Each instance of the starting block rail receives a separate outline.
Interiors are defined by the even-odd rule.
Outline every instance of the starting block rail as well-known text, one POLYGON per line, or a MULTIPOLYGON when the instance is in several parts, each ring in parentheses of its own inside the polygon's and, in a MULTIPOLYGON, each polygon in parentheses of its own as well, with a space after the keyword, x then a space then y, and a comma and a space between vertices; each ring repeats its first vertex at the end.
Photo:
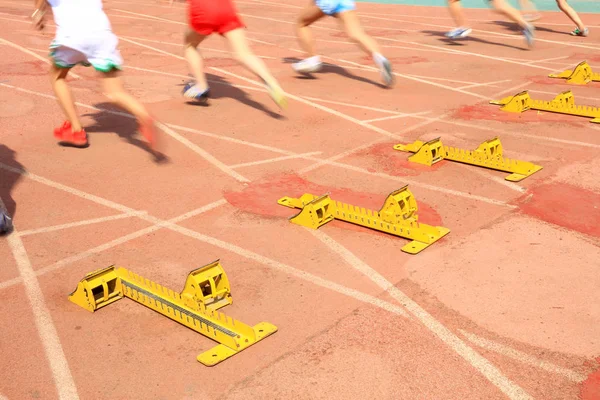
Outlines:
POLYGON ((274 325, 262 322, 252 327, 232 318, 217 310, 232 303, 228 279, 218 260, 194 271, 189 274, 183 291, 178 293, 140 276, 122 267, 117 268, 113 266, 90 273, 78 283, 76 290, 69 296, 69 300, 91 312, 95 311, 120 299, 126 297, 155 311, 219 343, 220 344, 196 357, 198 361, 207 366, 212 366, 234 355, 277 331, 274 325))
POLYGON ((278 204, 288 207, 302 209, 297 215, 290 218, 290 222, 311 228, 316 229, 335 219, 337 219, 412 240, 409 244, 405 245, 402 250, 410 254, 417 254, 449 233, 449 228, 432 226, 418 222, 417 203, 410 189, 406 186, 389 194, 380 212, 332 200, 328 194, 320 196, 305 194, 298 198, 284 197, 278 200, 278 204))
POLYGON ((564 79, 568 82, 566 83, 584 85, 592 81, 596 82, 600 82, 600 73, 595 73, 587 62, 588 61, 582 61, 572 70, 566 70, 560 73, 556 74, 550 74, 549 77, 556 78, 564 79))
POLYGON ((500 105, 502 110, 509 112, 520 113, 529 110, 537 110, 563 114, 590 117, 593 119, 589 122, 600 123, 600 108, 591 106, 587 106, 575 105, 575 101, 571 91, 566 91, 559 94, 552 100, 549 101, 532 99, 527 91, 523 91, 513 96, 509 96, 497 101, 490 101, 491 104, 500 105))
POLYGON ((498 137, 484 142, 475 150, 467 150, 443 145, 440 138, 435 139, 428 142, 416 141, 413 143, 404 145, 400 144, 395 145, 394 149, 401 151, 415 153, 409 157, 410 161, 430 166, 442 160, 449 160, 463 163, 511 173, 505 179, 510 181, 517 182, 522 180, 536 172, 542 169, 542 167, 529 162, 505 158, 503 155, 503 147, 498 137))

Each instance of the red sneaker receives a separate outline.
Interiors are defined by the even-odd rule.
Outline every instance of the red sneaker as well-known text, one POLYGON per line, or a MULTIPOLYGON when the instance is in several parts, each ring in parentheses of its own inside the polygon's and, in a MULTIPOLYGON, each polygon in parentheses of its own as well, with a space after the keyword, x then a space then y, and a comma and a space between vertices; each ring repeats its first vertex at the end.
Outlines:
POLYGON ((154 119, 151 117, 149 117, 144 120, 139 121, 139 131, 145 138, 149 143, 151 148, 154 150, 157 150, 157 142, 156 131, 154 123, 154 119))
POLYGON ((69 121, 65 121, 62 125, 54 130, 54 137, 59 140, 59 144, 67 146, 80 147, 86 147, 88 144, 87 135, 84 128, 77 132, 73 132, 71 123, 69 121))

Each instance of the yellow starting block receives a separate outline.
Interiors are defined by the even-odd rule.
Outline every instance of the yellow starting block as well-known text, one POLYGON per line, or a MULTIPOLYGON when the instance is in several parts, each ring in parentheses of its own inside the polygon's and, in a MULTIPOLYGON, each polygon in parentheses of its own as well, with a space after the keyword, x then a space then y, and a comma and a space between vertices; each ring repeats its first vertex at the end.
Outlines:
POLYGON ((529 110, 537 110, 570 115, 589 117, 594 118, 589 122, 600 123, 600 109, 596 107, 575 105, 575 101, 571 91, 566 91, 559 94, 551 101, 537 100, 531 99, 527 91, 523 91, 513 96, 506 97, 500 100, 490 101, 491 104, 500 105, 502 110, 509 112, 520 113, 529 110))
POLYGON ((565 79, 568 83, 572 84, 576 84, 583 85, 593 81, 600 82, 600 73, 594 73, 591 68, 587 61, 582 61, 572 70, 566 70, 558 74, 550 74, 549 77, 556 78, 565 79))
POLYGON ((496 138, 483 142, 476 150, 466 150, 443 145, 439 137, 428 142, 416 141, 411 144, 398 144, 394 146, 395 150, 416 153, 409 157, 409 161, 430 166, 442 160, 449 160, 458 162, 512 173, 504 179, 515 182, 519 181, 542 169, 542 167, 529 162, 505 158, 503 156, 503 148, 500 139, 496 138))
POLYGON ((301 209, 300 213, 290 218, 290 222, 315 229, 333 220, 337 219, 413 240, 401 249, 409 254, 416 254, 423 250, 449 233, 449 228, 432 226, 418 222, 417 203, 411 191, 405 186, 389 195, 379 212, 332 200, 328 194, 319 197, 311 194, 305 194, 298 198, 284 197, 278 200, 278 204, 288 207, 301 209))
POLYGON ((218 260, 194 271, 189 274, 182 292, 177 293, 154 282, 144 278, 124 268, 110 267, 90 273, 78 283, 76 290, 69 296, 69 300, 91 312, 93 312, 122 298, 127 297, 207 337, 220 343, 214 348, 199 355, 196 360, 207 366, 213 366, 261 340, 277 331, 276 327, 270 323, 262 322, 252 327, 225 315, 217 310, 232 303, 229 284, 225 272, 218 260))

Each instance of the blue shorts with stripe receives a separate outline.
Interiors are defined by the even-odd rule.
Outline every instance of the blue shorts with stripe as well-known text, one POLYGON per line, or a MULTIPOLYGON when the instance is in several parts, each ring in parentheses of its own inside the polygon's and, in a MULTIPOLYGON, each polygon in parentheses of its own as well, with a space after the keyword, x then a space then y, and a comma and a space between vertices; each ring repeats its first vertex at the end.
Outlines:
POLYGON ((354 10, 355 8, 355 4, 354 0, 316 0, 316 5, 322 10, 324 14, 329 15, 333 15, 347 11, 354 10))

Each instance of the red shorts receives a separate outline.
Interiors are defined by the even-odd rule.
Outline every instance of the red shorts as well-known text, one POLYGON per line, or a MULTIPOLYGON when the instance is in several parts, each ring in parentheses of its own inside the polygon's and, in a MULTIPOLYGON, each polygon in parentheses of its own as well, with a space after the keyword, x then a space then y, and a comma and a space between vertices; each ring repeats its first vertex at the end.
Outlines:
POLYGON ((232 30, 245 27, 238 15, 232 0, 188 0, 189 8, 189 23, 192 29, 198 33, 207 36, 213 33, 217 33, 222 35, 232 30))

